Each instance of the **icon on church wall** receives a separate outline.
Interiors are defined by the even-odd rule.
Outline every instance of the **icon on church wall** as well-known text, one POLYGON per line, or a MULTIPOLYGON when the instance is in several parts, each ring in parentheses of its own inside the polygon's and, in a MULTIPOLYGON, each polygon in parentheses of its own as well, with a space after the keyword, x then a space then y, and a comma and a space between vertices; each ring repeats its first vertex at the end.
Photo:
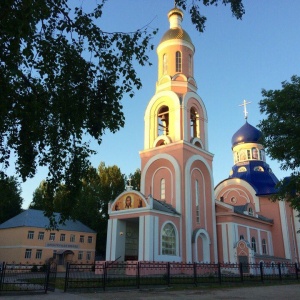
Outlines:
POLYGON ((145 202, 139 197, 135 194, 126 194, 126 195, 119 198, 116 202, 112 209, 114 211, 125 210, 130 209, 141 208, 146 206, 145 202))

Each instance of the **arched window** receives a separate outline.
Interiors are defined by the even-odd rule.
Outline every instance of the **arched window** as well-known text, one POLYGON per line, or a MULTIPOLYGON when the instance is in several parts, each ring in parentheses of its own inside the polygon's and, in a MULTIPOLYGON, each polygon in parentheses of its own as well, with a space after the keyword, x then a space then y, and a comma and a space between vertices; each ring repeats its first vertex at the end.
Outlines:
POLYGON ((244 240, 244 235, 240 235, 240 240, 244 240))
POLYGON ((267 249, 266 240, 264 239, 262 239, 262 250, 263 254, 267 254, 267 249))
POLYGON ((259 158, 259 152, 257 148, 253 147, 252 150, 252 159, 254 159, 258 160, 259 158))
POLYGON ((198 137, 199 137, 198 134, 198 121, 199 117, 197 111, 196 112, 195 108, 191 108, 190 113, 190 120, 191 124, 190 122, 191 130, 191 138, 198 137))
POLYGON ((252 249, 253 249, 256 254, 256 241, 254 237, 252 237, 251 242, 252 249))
POLYGON ((264 150, 260 150, 260 159, 263 161, 265 161, 265 151, 264 150))
POLYGON ((247 159, 251 159, 251 152, 248 148, 247 153, 247 159))
POLYGON ((200 221, 200 213, 199 198, 199 185, 198 180, 195 180, 195 193, 196 209, 196 221, 199 225, 200 221))
POLYGON ((163 74, 167 74, 167 56, 165 53, 163 56, 163 74))
POLYGON ((166 179, 162 178, 160 184, 160 196, 161 200, 165 200, 165 180, 166 179))
POLYGON ((238 172, 239 173, 246 172, 247 171, 246 167, 242 166, 243 167, 239 167, 238 172))
POLYGON ((168 223, 163 227, 162 232, 162 254, 165 255, 176 255, 176 235, 174 226, 170 223, 168 223))
POLYGON ((248 210, 248 215, 253 216, 253 210, 250 206, 248 210))
POLYGON ((163 106, 159 109, 158 114, 158 136, 163 135, 168 135, 169 131, 169 109, 167 106, 163 106))
POLYGON ((176 72, 182 72, 182 59, 181 52, 177 51, 176 54, 176 72))

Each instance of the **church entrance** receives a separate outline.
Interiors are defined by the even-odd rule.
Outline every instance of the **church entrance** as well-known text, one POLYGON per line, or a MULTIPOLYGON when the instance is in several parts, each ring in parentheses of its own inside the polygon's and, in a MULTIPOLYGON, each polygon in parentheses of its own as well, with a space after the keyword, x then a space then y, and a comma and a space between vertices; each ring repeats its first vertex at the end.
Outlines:
POLYGON ((139 220, 140 219, 136 218, 135 219, 131 219, 126 221, 126 225, 125 244, 125 261, 132 260, 138 260, 139 237, 139 220))

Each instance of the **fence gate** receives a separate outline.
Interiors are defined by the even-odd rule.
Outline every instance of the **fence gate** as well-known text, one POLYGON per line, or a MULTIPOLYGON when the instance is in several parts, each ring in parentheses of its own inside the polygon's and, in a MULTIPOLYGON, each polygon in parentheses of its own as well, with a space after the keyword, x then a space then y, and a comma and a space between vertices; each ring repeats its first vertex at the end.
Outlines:
POLYGON ((48 264, 47 269, 47 275, 46 288, 45 292, 50 291, 54 292, 55 290, 55 286, 57 270, 57 263, 53 262, 52 262, 48 264))

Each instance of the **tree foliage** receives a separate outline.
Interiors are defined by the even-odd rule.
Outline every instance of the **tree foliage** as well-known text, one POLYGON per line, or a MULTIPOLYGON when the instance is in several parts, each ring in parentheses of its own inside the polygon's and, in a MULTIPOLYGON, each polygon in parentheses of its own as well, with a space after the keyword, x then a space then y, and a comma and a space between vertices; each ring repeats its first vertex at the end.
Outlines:
POLYGON ((23 210, 21 208, 23 200, 21 196, 21 190, 20 185, 16 179, 17 178, 11 177, 3 177, 3 175, 0 179, 0 224, 17 215, 23 210))
MULTIPOLYGON (((121 173, 120 169, 116 166, 105 166, 105 163, 101 162, 98 169, 90 167, 83 177, 81 179, 81 188, 73 200, 74 205, 70 211, 72 219, 78 220, 97 232, 97 236, 96 249, 99 254, 104 255, 106 248, 106 240, 108 213, 108 203, 116 198, 119 194, 123 192, 125 188, 125 175, 121 173)), ((35 191, 33 196, 33 200, 30 205, 30 208, 32 208, 46 211, 50 201, 47 194, 47 182, 43 181, 35 191)), ((68 188, 62 184, 56 191, 51 204, 54 212, 64 213, 65 209, 65 205, 70 203, 70 197, 68 188)), ((58 224, 50 223, 50 227, 54 227, 58 224)), ((54 222, 54 220, 50 216, 50 221, 54 222)))
POLYGON ((130 185, 132 186, 133 190, 137 190, 140 191, 141 177, 141 171, 138 167, 134 173, 129 175, 126 179, 127 185, 131 184, 130 185))
POLYGON ((263 144, 265 145, 267 152, 271 158, 279 161, 281 169, 291 172, 291 176, 281 180, 278 187, 280 199, 286 199, 291 202, 292 207, 296 209, 300 212, 300 130, 300 77, 296 76, 292 76, 290 82, 286 81, 282 82, 282 89, 278 90, 262 90, 263 99, 259 103, 261 113, 265 114, 266 118, 260 122, 259 127, 262 131, 264 137, 263 144))
MULTIPOLYGON (((105 130, 115 132, 124 126, 124 116, 120 101, 126 93, 133 97, 135 88, 140 89, 142 84, 134 68, 134 62, 143 66, 150 64, 147 51, 154 48, 150 41, 156 31, 147 26, 132 32, 108 32, 97 26, 97 21, 101 18, 106 0, 100 0, 96 2, 93 10, 87 12, 82 1, 54 0, 1 0, 0 5, 0 164, 5 168, 9 167, 11 157, 16 157, 15 167, 17 175, 24 180, 34 176, 38 167, 43 166, 48 168, 47 184, 45 187, 46 215, 50 216, 54 210, 53 198, 62 187, 68 197, 61 215, 68 217, 76 203, 76 196, 81 188, 82 178, 89 168, 88 158, 94 151, 84 137, 88 136, 100 143, 105 130)), ((190 0, 175 0, 176 4, 184 10, 188 8, 193 22, 201 33, 204 29, 205 17, 200 14, 199 3, 205 5, 230 4, 234 16, 240 19, 244 12, 242 0, 190 0)))
POLYGON ((213 5, 214 6, 218 6, 220 3, 226 6, 226 5, 230 5, 233 16, 238 19, 241 19, 245 12, 242 0, 190 0, 192 1, 186 0, 175 0, 176 5, 184 10, 188 10, 190 14, 192 23, 194 24, 196 28, 199 32, 203 32, 205 29, 205 23, 207 19, 204 15, 201 14, 201 10, 200 5, 209 6, 213 5))

